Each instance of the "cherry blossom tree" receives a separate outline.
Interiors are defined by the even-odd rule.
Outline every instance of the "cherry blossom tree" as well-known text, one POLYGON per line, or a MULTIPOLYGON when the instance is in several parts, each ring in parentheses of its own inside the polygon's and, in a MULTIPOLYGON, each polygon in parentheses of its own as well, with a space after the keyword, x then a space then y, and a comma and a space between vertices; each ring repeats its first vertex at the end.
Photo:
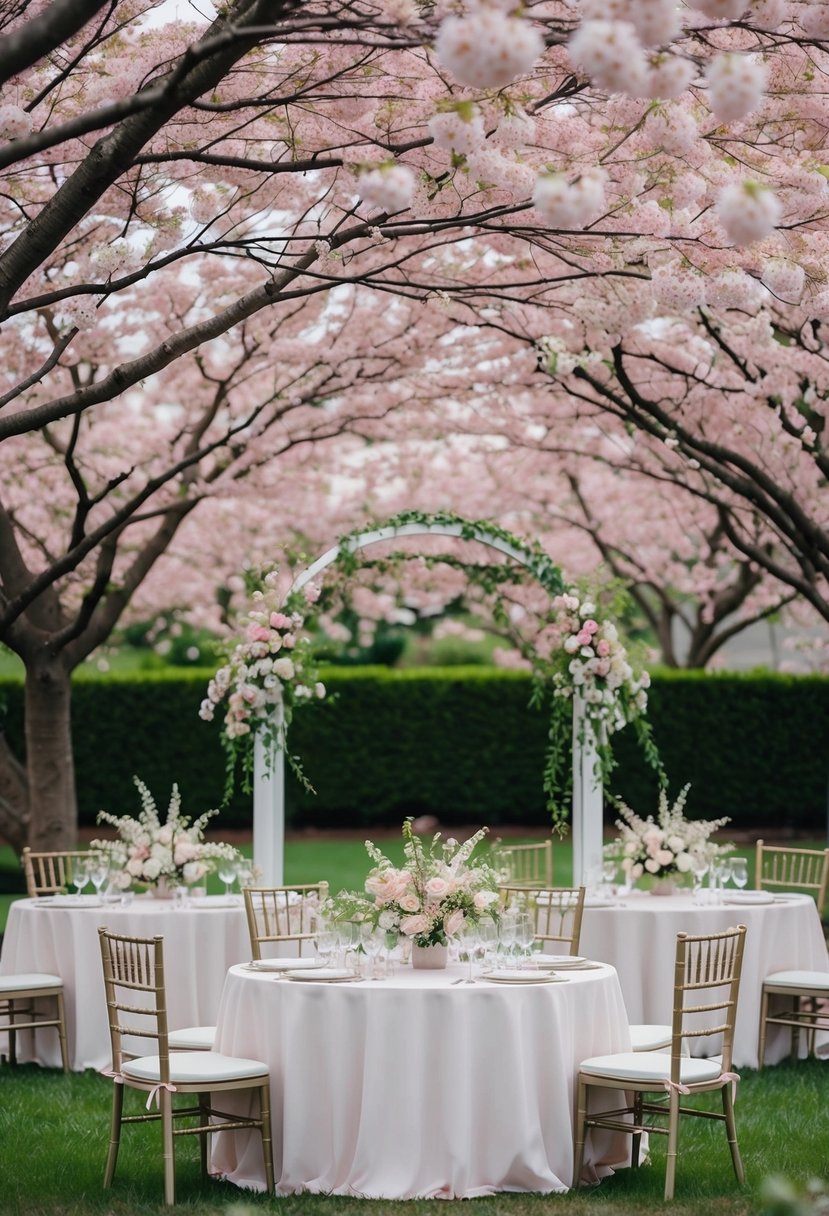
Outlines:
MULTIPOLYGON (((456 8, 404 0, 228 0, 215 14, 158 24, 159 0, 12 0, 0 16, 0 459, 7 470, 0 499, 0 639, 26 663, 27 768, 0 756, 0 817, 11 839, 56 847, 72 842, 75 818, 69 735, 69 675, 79 660, 107 636, 198 507, 261 475, 272 460, 289 469, 299 448, 378 421, 423 389, 422 370, 447 353, 459 312, 493 326, 522 380, 541 349, 557 395, 676 445, 676 472, 717 507, 742 491, 734 482, 732 421, 718 423, 715 448, 689 426, 716 399, 771 419, 785 441, 822 450, 821 324, 828 308, 823 273, 827 187, 822 158, 828 5, 764 0, 700 0, 678 12, 670 0, 530 3, 519 15, 508 2, 476 0, 456 8), (776 297, 774 341, 784 334, 790 355, 755 374, 753 329, 769 328, 768 310, 743 307, 755 287, 776 297), (548 345, 568 325, 566 343, 576 362, 564 381, 548 345), (608 300, 624 298, 624 335, 596 319, 608 300), (390 342, 409 371, 395 390, 383 369, 390 342), (810 431, 792 435, 804 415, 791 389, 803 371, 810 431), (367 386, 357 413, 340 410, 352 386, 367 386), (783 379, 782 404, 768 408, 764 390, 783 379), (659 394, 685 391, 680 419, 659 394), (671 328, 643 324, 668 316, 671 328)), ((818 522, 794 493, 795 513, 756 476, 755 506, 773 531, 750 541, 726 512, 722 523, 733 544, 783 577, 798 570, 798 592, 822 603, 818 522)), ((495 369, 465 367, 465 383, 494 380, 495 369)))

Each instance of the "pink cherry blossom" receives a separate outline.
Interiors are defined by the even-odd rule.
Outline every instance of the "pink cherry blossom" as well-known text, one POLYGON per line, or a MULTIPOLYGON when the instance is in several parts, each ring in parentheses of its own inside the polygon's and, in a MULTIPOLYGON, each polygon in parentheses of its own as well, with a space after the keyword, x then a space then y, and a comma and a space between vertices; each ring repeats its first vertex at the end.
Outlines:
POLYGON ((448 16, 442 23, 435 41, 435 55, 449 69, 460 83, 478 89, 501 88, 532 69, 544 49, 543 39, 537 29, 525 20, 511 17, 495 8, 480 7, 464 17, 448 16))
POLYGON ((633 25, 625 21, 588 20, 579 27, 569 41, 568 52, 573 63, 584 71, 595 84, 611 93, 624 93, 637 97, 645 95, 648 78, 648 68, 644 52, 633 25))
POLYGON ((723 188, 717 200, 716 209, 718 217, 730 239, 738 246, 748 245, 761 240, 772 232, 780 219, 780 206, 772 189, 751 180, 723 188))
POLYGON ((771 258, 763 265, 761 278, 762 282, 778 299, 791 304, 797 304, 802 296, 805 284, 805 272, 802 266, 785 258, 771 258))
POLYGON ((361 174, 357 180, 357 188, 361 197, 365 202, 390 214, 405 210, 411 203, 415 182, 412 170, 402 164, 388 167, 383 167, 361 174))
POLYGON ((720 54, 711 61, 706 71, 709 103, 716 118, 722 122, 729 123, 742 120, 761 105, 769 74, 766 67, 758 57, 745 54, 720 54))

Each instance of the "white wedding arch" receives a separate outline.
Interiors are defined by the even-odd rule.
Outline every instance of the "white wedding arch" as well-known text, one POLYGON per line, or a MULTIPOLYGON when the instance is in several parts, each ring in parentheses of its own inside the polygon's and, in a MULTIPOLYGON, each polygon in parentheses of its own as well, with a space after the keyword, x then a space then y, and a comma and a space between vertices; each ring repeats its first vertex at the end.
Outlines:
MULTIPOLYGON (((573 699, 573 769, 572 794, 573 882, 582 884, 602 864, 603 793, 592 726, 586 717, 582 700, 576 695, 573 699)), ((267 744, 258 733, 254 743, 253 812, 253 859, 265 885, 282 885, 284 872, 285 793, 283 749, 274 743, 267 744)), ((383 541, 405 536, 434 535, 477 541, 507 556, 526 568, 537 578, 538 555, 478 525, 459 522, 428 522, 414 521, 367 530, 351 536, 325 552, 295 579, 290 592, 301 591, 307 584, 345 553, 353 553, 383 541)))

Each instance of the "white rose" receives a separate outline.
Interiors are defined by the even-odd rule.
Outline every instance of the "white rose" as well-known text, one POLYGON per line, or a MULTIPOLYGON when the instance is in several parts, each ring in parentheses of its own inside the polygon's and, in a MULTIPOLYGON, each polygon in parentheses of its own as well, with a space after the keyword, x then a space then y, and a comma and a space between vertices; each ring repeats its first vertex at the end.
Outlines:
POLYGON ((144 877, 150 880, 156 879, 161 874, 161 864, 157 857, 150 857, 144 861, 143 872, 144 877))
POLYGON ((288 680, 292 679, 295 673, 294 663, 290 658, 284 657, 274 661, 273 666, 273 671, 281 680, 288 680))
POLYGON ((677 868, 680 872, 685 873, 689 871, 692 867, 692 860, 691 855, 687 852, 678 852, 676 859, 677 868))

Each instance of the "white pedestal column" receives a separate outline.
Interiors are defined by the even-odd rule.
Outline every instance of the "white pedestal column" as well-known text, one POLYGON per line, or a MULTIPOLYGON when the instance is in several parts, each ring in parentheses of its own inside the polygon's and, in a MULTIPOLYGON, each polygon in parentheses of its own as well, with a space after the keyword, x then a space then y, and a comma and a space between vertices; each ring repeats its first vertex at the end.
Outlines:
POLYGON ((268 755, 268 747, 258 735, 254 745, 253 820, 253 860, 258 872, 256 882, 266 886, 281 886, 284 880, 284 843, 285 821, 284 792, 284 753, 282 748, 273 747, 273 754, 268 755))
POLYGON ((573 779, 572 802, 573 864, 573 885, 588 884, 588 877, 601 871, 603 835, 603 791, 601 779, 596 774, 597 753, 592 727, 586 718, 584 702, 577 693, 573 700, 573 779))

